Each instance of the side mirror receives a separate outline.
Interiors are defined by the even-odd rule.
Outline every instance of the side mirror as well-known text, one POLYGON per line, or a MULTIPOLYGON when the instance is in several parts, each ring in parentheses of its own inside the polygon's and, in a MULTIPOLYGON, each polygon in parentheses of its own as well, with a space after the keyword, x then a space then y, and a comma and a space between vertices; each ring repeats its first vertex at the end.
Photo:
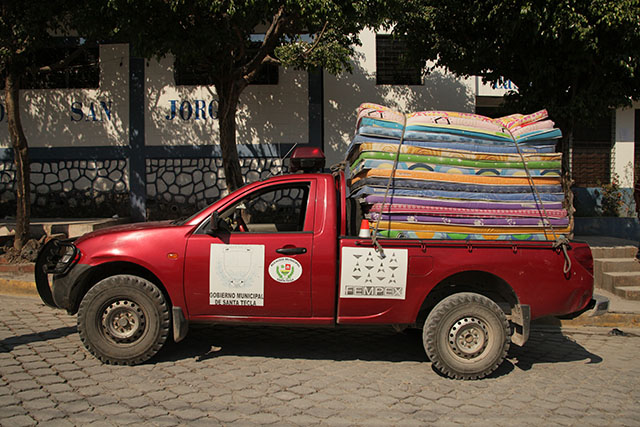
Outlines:
POLYGON ((219 214, 216 210, 210 215, 209 222, 209 223, 207 227, 207 232, 209 233, 216 232, 219 228, 220 219, 219 214))

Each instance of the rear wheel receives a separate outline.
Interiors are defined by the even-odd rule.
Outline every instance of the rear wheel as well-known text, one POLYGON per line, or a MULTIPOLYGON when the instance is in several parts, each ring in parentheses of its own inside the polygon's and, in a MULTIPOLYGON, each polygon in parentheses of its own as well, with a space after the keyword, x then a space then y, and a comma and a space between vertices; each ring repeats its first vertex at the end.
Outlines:
POLYGON ((85 347, 95 356, 106 363, 131 365, 144 362, 156 354, 166 341, 169 331, 170 322, 169 309, 163 294, 153 283, 139 277, 130 275, 115 275, 102 280, 89 290, 82 300, 78 312, 78 332, 85 347))
POLYGON ((495 370, 504 360, 510 345, 509 325, 505 314, 496 303, 484 296, 473 293, 457 293, 446 298, 436 305, 427 318, 423 331, 423 342, 426 352, 436 369, 448 377, 458 379, 477 379, 485 377, 495 370))

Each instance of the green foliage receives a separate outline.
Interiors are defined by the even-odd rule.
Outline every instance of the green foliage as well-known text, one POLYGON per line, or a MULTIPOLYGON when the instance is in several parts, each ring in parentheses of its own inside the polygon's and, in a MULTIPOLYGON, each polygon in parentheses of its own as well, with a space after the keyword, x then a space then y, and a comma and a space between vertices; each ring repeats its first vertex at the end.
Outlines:
POLYGON ((386 4, 383 0, 346 2, 326 0, 262 0, 258 1, 188 0, 103 0, 85 5, 84 23, 79 23, 85 33, 92 33, 93 38, 106 38, 131 42, 135 54, 149 58, 173 54, 184 63, 206 64, 217 79, 238 78, 250 79, 254 70, 267 60, 300 69, 311 69, 321 66, 334 73, 349 70, 353 47, 359 43, 358 34, 366 25, 378 26, 385 21, 386 4), (261 42, 260 50, 250 49, 252 40, 261 42), (263 33, 264 38, 254 36, 263 33))
POLYGON ((337 74, 343 71, 351 71, 351 65, 349 60, 353 54, 352 46, 358 43, 357 41, 347 42, 332 37, 325 33, 322 37, 322 42, 314 46, 311 42, 300 40, 290 43, 286 43, 279 46, 274 50, 274 56, 284 65, 298 69, 311 69, 321 67, 333 74, 337 74))
POLYGON ((601 183, 597 183, 601 190, 596 190, 600 196, 600 206, 601 216, 608 217, 616 217, 620 216, 620 210, 623 206, 623 195, 618 183, 619 179, 617 175, 614 172, 611 182, 603 184, 601 183))
POLYGON ((3 1, 0 5, 0 71, 5 72, 10 66, 15 72, 20 73, 30 65, 34 52, 39 48, 48 45, 54 33, 63 29, 66 22, 65 18, 72 3, 65 0, 54 1, 35 0, 33 1, 3 1))
POLYGON ((433 60, 461 76, 478 75, 488 82, 499 82, 504 78, 512 80, 519 88, 518 93, 512 93, 507 101, 524 112, 546 107, 563 128, 587 122, 594 117, 608 114, 611 108, 631 105, 632 99, 640 99, 640 55, 640 0, 543 0, 537 1, 473 0, 408 0, 398 9, 396 33, 408 39, 418 60, 433 60))

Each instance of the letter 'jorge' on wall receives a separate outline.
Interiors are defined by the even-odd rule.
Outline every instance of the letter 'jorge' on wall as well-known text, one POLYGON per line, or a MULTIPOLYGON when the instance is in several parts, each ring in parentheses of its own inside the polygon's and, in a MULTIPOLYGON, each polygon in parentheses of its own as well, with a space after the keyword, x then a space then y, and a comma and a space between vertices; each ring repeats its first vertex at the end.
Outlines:
POLYGON ((91 102, 87 104, 79 101, 72 101, 70 105, 70 118, 72 122, 89 121, 98 122, 111 121, 112 101, 108 99, 107 101, 91 102))
POLYGON ((217 119, 218 115, 218 100, 213 100, 208 103, 203 100, 196 100, 192 101, 186 100, 169 100, 168 114, 164 117, 167 121, 178 120, 186 121, 195 120, 217 119))

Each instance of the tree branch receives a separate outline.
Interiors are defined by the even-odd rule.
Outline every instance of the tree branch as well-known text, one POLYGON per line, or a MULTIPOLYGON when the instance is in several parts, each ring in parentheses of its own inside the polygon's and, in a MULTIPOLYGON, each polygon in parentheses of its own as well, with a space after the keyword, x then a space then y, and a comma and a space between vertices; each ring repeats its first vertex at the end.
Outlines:
POLYGON ((305 57, 306 57, 316 48, 324 34, 328 25, 328 21, 325 21, 323 28, 311 47, 310 47, 301 54, 305 57))
POLYGON ((38 68, 37 71, 42 72, 51 72, 56 71, 67 68, 70 63, 74 60, 79 57, 81 53, 85 52, 85 47, 78 47, 75 51, 58 62, 54 64, 49 65, 38 68))
POLYGON ((252 59, 238 70, 239 77, 249 80, 256 74, 259 67, 275 48, 280 38, 283 34, 290 19, 286 14, 284 9, 284 5, 281 5, 273 17, 272 21, 265 35, 265 37, 259 49, 252 59))
POLYGON ((281 65, 281 61, 274 57, 270 55, 268 55, 264 58, 263 63, 269 63, 281 65))
POLYGON ((232 28, 236 36, 236 41, 238 42, 234 45, 239 47, 237 52, 235 52, 234 59, 239 59, 243 58, 245 54, 246 49, 245 51, 244 43, 245 41, 241 30, 237 25, 233 25, 232 28))

